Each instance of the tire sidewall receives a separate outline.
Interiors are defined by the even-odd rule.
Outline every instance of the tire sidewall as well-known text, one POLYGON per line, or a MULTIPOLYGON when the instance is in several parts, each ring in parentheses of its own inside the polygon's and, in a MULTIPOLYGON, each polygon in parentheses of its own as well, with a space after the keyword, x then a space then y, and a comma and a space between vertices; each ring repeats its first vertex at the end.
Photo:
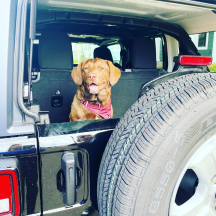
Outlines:
POLYGON ((216 132, 216 95, 209 98, 201 99, 198 104, 193 104, 189 109, 184 111, 182 115, 175 118, 172 125, 166 130, 162 137, 155 145, 155 151, 149 162, 150 162, 148 167, 141 182, 136 201, 135 200, 134 216, 143 215, 143 216, 152 215, 162 216, 169 215, 170 202, 173 190, 178 179, 184 167, 194 153, 204 142, 212 137, 216 132))

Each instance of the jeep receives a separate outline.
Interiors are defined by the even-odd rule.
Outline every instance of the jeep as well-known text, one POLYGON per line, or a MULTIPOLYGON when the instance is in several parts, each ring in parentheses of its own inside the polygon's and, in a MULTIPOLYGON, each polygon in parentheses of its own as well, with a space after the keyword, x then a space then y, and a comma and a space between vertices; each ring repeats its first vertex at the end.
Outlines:
POLYGON ((63 215, 140 216, 215 215, 216 205, 216 74, 212 72, 216 59, 216 2, 209 0, 182 1, 178 0, 110 1, 62 0, 0 0, 0 48, 0 63, 1 67, 0 80, 1 97, 0 110, 0 215, 63 215), (113 118, 71 122, 69 120, 72 100, 78 88, 71 76, 71 72, 82 60, 97 58, 111 61, 121 72, 121 78, 112 88, 112 102, 114 113, 113 118), (94 55, 95 48, 99 50, 98 56, 94 55))

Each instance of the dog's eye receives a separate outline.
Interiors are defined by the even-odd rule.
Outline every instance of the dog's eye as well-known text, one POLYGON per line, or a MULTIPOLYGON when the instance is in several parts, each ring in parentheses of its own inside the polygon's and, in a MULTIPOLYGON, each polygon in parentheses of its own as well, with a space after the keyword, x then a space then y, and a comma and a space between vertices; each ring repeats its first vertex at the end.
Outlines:
POLYGON ((87 70, 90 68, 88 67, 83 68, 87 70))
POLYGON ((101 67, 99 69, 101 70, 105 68, 101 67))

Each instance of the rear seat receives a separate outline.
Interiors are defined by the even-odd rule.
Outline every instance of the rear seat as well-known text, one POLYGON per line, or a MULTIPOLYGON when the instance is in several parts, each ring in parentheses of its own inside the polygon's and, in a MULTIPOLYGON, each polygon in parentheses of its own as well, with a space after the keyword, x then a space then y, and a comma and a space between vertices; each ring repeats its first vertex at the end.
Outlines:
POLYGON ((120 117, 124 115, 124 114, 138 98, 139 92, 142 85, 155 78, 160 76, 160 69, 156 69, 156 57, 155 40, 148 38, 136 38, 132 41, 131 50, 131 70, 127 69, 124 71, 132 71, 130 72, 122 72, 119 80, 116 85, 112 87, 112 103, 114 111, 114 117, 120 117))
POLYGON ((69 122, 69 115, 74 94, 76 93, 77 87, 74 83, 71 77, 71 73, 73 66, 73 59, 72 52, 71 43, 70 39, 66 33, 60 32, 43 32, 40 38, 38 50, 38 60, 40 68, 40 80, 32 84, 33 97, 37 102, 40 106, 41 110, 45 111, 49 111, 50 122, 52 123, 69 122), (61 99, 63 99, 63 103, 61 107, 57 106, 61 99), (51 107, 51 99, 53 95, 53 102, 56 107, 51 107))

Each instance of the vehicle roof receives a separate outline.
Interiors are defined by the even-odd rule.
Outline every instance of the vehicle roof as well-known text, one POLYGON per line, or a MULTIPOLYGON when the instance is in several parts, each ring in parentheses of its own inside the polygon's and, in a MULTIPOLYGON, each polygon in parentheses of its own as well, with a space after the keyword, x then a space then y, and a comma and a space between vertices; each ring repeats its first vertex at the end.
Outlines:
POLYGON ((115 15, 125 17, 131 17, 144 18, 154 20, 158 20, 165 21, 171 23, 175 23, 180 25, 190 34, 209 31, 216 31, 216 1, 210 0, 197 0, 193 1, 187 0, 167 0, 169 1, 157 0, 92 0, 38 0, 38 9, 47 9, 57 11, 63 11, 78 12, 96 14, 111 15, 115 15))

